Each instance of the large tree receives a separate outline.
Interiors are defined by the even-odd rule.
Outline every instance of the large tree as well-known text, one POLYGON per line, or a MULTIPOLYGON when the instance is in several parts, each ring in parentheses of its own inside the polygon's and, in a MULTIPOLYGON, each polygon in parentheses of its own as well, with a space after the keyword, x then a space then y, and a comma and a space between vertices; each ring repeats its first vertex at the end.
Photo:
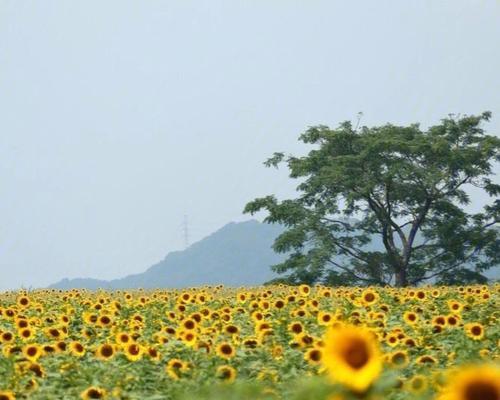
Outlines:
POLYGON ((290 171, 290 177, 299 181, 297 198, 280 201, 273 195, 253 200, 246 205, 244 212, 253 214, 262 210, 267 210, 266 222, 281 224, 286 228, 273 245, 275 251, 289 255, 284 262, 272 267, 279 273, 288 273, 285 279, 291 283, 370 284, 405 286, 418 284, 427 281, 448 284, 487 281, 482 273, 500 262, 500 237, 499 233, 500 211, 500 185, 493 181, 493 169, 500 160, 500 138, 486 134, 481 125, 492 115, 486 112, 478 116, 451 116, 423 131, 418 124, 407 126, 388 125, 356 128, 349 122, 344 122, 336 129, 320 126, 312 127, 300 136, 300 141, 316 146, 306 156, 298 157, 277 153, 264 163, 269 167, 285 163, 290 171), (465 208, 471 201, 466 187, 478 187, 489 201, 480 213, 469 213, 465 208))

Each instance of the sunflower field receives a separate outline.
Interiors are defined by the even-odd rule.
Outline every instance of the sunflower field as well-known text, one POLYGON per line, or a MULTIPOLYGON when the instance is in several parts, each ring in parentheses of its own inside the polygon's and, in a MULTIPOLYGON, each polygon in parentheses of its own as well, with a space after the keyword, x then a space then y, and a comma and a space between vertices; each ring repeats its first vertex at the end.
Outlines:
POLYGON ((330 400, 368 399, 499 400, 500 396, 499 344, 500 340, 499 305, 500 284, 489 286, 397 288, 361 288, 313 286, 267 286, 252 288, 205 287, 180 290, 91 291, 81 290, 63 291, 47 290, 8 292, 0 294, 0 400, 27 399, 306 399, 330 400))

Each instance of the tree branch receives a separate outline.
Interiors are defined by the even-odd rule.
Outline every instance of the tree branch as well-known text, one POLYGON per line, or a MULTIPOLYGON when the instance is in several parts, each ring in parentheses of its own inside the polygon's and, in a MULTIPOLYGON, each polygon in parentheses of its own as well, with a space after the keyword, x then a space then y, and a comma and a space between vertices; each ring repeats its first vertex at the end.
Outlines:
POLYGON ((330 259, 328 262, 343 271, 346 272, 351 275, 356 279, 369 283, 379 283, 386 284, 385 282, 374 279, 366 278, 364 278, 355 274, 352 270, 347 267, 345 267, 335 262, 330 259))
MULTIPOLYGON (((463 259, 457 262, 452 265, 434 273, 430 275, 419 278, 411 282, 412 284, 416 284, 421 282, 425 280, 427 280, 452 270, 461 264, 466 263, 469 258, 476 254, 479 249, 479 248, 476 247, 472 252, 463 259)), ((442 255, 447 252, 446 251, 439 254, 442 255)))

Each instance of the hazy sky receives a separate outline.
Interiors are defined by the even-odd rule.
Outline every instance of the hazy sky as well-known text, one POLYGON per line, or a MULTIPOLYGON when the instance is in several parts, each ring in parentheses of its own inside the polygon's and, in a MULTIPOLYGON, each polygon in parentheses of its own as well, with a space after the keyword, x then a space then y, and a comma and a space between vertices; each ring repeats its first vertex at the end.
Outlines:
POLYGON ((0 289, 46 285, 64 277, 111 278, 142 271, 172 250, 183 248, 182 219, 188 213, 192 242, 231 221, 249 219, 240 213, 246 202, 257 196, 273 193, 292 197, 294 187, 284 172, 263 168, 262 163, 273 151, 303 152, 296 139, 307 126, 319 124, 335 125, 363 111, 365 124, 422 122, 426 126, 451 113, 477 113, 490 109, 495 115, 487 130, 494 134, 500 132, 500 1, 293 1, 289 0, 243 1, 38 1, 0 0, 0 289))

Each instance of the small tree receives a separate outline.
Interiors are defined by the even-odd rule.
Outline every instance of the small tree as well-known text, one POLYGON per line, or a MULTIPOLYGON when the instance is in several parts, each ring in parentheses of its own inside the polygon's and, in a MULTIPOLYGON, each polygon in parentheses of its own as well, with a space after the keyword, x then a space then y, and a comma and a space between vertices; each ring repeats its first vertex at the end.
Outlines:
POLYGON ((286 261, 272 267, 279 273, 290 272, 286 279, 289 283, 370 284, 405 286, 418 284, 431 279, 446 284, 487 281, 481 273, 500 262, 500 245, 498 225, 500 219, 500 186, 492 181, 492 166, 500 160, 500 141, 498 137, 486 135, 481 125, 492 117, 488 111, 478 116, 448 117, 425 131, 417 124, 403 127, 392 125, 355 129, 350 122, 344 122, 336 129, 320 126, 310 128, 299 137, 302 142, 317 146, 304 157, 295 157, 277 153, 264 163, 267 167, 286 163, 292 179, 300 179, 298 198, 281 201, 272 196, 255 199, 246 205, 244 212, 253 214, 261 210, 267 210, 266 222, 283 224, 286 230, 275 240, 274 251, 288 254, 286 261), (464 208, 471 200, 464 189, 467 184, 483 190, 487 198, 497 197, 479 213, 470 214, 464 208))

